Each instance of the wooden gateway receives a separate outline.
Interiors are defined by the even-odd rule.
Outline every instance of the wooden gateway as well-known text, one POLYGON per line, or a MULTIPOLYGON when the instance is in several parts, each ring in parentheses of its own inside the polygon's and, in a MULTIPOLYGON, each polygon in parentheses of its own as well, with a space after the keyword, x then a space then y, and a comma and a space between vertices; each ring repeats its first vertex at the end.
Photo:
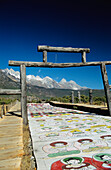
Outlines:
POLYGON ((26 86, 26 67, 41 67, 58 68, 74 67, 91 66, 96 66, 100 65, 101 71, 104 87, 106 98, 108 110, 109 115, 111 116, 111 107, 110 90, 111 86, 109 85, 107 73, 106 69, 106 65, 110 65, 111 63, 111 61, 106 61, 90 62, 86 62, 86 53, 89 53, 90 51, 90 49, 88 48, 79 48, 65 47, 67 48, 61 47, 60 47, 42 46, 38 46, 38 52, 43 52, 43 62, 35 62, 13 61, 9 61, 9 66, 20 66, 20 75, 21 89, 19 90, 0 90, 0 94, 21 94, 21 110, 24 124, 28 124, 27 113, 27 103, 26 86), (80 63, 53 63, 47 62, 47 52, 59 52, 76 53, 81 53, 82 62, 80 63))

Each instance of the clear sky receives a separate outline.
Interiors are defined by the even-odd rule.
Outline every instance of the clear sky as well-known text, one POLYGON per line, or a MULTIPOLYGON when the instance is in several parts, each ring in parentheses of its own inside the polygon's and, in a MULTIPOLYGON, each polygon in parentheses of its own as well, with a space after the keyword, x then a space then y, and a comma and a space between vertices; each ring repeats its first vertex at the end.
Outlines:
MULTIPOLYGON (((11 68, 15 70, 19 70, 19 67, 14 67, 8 66, 8 60, 29 61, 42 61, 42 53, 37 52, 37 45, 44 45, 69 47, 73 47, 80 48, 78 47, 90 48, 90 52, 87 56, 87 61, 111 61, 111 2, 104 0, 45 0, 37 1, 39 0, 0 0, 0 69, 11 68)), ((41 77, 49 76, 55 80, 60 81, 64 77, 67 81, 74 80, 78 84, 82 86, 86 86, 90 88, 97 89, 101 89, 103 87, 100 69, 99 67, 79 67, 77 68, 54 69, 44 68, 27 68, 27 74, 32 74, 37 75, 41 77)), ((81 62, 81 55, 79 54, 48 53, 48 62, 81 62)), ((109 83, 111 84, 111 66, 107 66, 107 70, 109 79, 109 83)))

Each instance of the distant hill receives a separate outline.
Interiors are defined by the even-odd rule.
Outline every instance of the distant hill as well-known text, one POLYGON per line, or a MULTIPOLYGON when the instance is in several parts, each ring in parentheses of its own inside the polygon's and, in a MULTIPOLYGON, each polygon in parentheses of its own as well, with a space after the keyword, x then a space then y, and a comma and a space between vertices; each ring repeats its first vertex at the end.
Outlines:
MULTIPOLYGON (((27 95, 31 95, 36 96, 42 99, 44 99, 52 97, 61 97, 69 95, 71 95, 72 90, 71 89, 66 89, 50 88, 46 88, 33 85, 27 83, 27 95)), ((5 89, 19 89, 20 87, 20 80, 14 78, 12 75, 8 74, 7 74, 1 70, 0 71, 0 88, 5 89)), ((94 88, 93 92, 93 96, 96 96, 101 97, 105 95, 104 92, 104 90, 97 90, 99 89, 95 90, 94 88)), ((87 95, 88 97, 89 93, 89 89, 82 89, 78 91, 80 91, 81 95, 87 95)), ((74 91, 74 95, 77 96, 77 92, 78 90, 74 90, 72 91, 74 91)))

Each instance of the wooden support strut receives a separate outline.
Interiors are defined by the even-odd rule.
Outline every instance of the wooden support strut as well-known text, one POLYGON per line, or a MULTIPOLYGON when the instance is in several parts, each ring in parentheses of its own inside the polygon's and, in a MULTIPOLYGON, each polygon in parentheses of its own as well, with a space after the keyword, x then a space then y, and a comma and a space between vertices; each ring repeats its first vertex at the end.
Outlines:
POLYGON ((21 83, 21 109, 23 121, 23 122, 26 126, 28 124, 27 109, 27 101, 26 86, 26 68, 24 64, 22 65, 20 65, 20 69, 21 83))
POLYGON ((86 63, 86 52, 84 50, 82 53, 82 62, 85 63, 86 63))
POLYGON ((43 62, 46 63, 47 63, 47 51, 44 50, 43 53, 43 62))
POLYGON ((110 94, 109 85, 107 73, 105 63, 102 63, 101 66, 101 70, 103 81, 105 93, 106 97, 107 105, 110 117, 111 115, 111 103, 110 94))

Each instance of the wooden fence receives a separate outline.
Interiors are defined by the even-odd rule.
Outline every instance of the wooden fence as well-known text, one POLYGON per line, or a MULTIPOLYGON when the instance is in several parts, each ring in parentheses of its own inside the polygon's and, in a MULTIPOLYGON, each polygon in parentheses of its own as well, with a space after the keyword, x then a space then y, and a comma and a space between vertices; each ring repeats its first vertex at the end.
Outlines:
POLYGON ((3 118, 3 116, 7 115, 6 114, 11 108, 12 107, 16 104, 16 101, 13 102, 9 103, 11 104, 4 104, 0 105, 0 117, 3 118))

